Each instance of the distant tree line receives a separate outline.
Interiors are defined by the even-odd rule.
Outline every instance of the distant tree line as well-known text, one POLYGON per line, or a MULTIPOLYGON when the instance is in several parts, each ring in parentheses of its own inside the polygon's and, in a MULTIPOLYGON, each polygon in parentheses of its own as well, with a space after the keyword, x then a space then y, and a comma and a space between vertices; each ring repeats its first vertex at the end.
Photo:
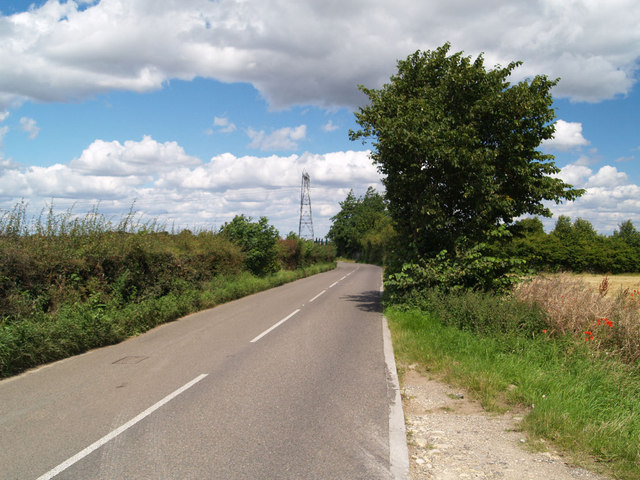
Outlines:
POLYGON ((590 222, 581 218, 572 221, 570 217, 559 216, 551 233, 545 233, 542 223, 538 218, 528 218, 515 223, 511 230, 513 235, 509 241, 494 244, 494 250, 502 249, 507 255, 525 260, 528 266, 537 270, 557 271, 562 270, 577 272, 610 273, 623 273, 640 272, 640 234, 630 219, 624 222, 609 236, 597 233, 590 222))

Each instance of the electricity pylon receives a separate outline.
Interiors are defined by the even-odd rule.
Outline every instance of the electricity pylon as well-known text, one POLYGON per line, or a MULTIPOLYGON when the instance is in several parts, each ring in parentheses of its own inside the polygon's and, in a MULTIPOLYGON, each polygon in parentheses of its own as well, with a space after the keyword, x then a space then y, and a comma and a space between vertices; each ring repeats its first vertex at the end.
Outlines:
POLYGON ((302 177, 300 206, 299 237, 310 240, 314 240, 314 234, 312 216, 310 193, 310 175, 303 169, 302 177))

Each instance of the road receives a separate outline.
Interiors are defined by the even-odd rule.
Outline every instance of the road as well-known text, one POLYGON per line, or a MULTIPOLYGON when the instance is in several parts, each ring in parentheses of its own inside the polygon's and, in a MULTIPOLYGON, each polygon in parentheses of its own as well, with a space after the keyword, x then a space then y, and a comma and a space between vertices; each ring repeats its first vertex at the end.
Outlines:
POLYGON ((380 304, 381 270, 374 266, 339 263, 339 268, 186 317, 114 346, 98 349, 0 382, 0 479, 375 479, 393 478, 393 441, 390 448, 390 404, 394 404, 394 388, 383 352, 383 325, 380 304))

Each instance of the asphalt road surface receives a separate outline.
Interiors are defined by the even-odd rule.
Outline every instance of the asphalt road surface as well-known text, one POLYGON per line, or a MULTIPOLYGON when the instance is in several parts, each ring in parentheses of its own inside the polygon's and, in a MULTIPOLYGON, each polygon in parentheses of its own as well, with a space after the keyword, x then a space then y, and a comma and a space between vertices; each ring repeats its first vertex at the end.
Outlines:
POLYGON ((114 346, 98 349, 0 382, 0 479, 364 479, 393 478, 390 462, 389 411, 395 394, 383 352, 383 326, 380 303, 381 270, 374 266, 340 263, 337 269, 195 314, 114 346))

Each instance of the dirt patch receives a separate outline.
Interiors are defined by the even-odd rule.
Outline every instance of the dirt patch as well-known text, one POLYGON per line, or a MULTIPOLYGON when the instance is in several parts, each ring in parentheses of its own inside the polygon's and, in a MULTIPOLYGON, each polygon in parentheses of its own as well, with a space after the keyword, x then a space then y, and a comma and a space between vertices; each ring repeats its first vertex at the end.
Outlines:
POLYGON ((410 460, 410 471, 412 480, 433 479, 442 480, 475 479, 526 480, 552 479, 557 480, 604 480, 606 477, 572 466, 559 454, 542 442, 536 442, 536 449, 543 447, 545 451, 535 453, 531 451, 533 444, 524 433, 519 432, 518 424, 522 419, 522 414, 510 412, 500 415, 487 413, 478 402, 468 398, 465 391, 428 378, 415 370, 415 366, 407 366, 403 375, 401 390, 406 421, 410 460))

